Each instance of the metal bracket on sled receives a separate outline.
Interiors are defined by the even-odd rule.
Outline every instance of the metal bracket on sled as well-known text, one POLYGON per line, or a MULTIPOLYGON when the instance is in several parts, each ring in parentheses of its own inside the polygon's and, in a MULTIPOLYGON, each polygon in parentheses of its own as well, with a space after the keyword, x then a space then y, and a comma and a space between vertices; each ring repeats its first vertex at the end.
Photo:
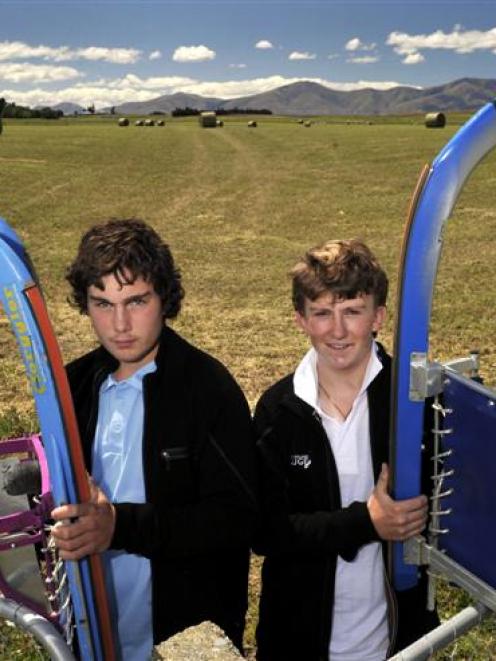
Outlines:
POLYGON ((470 377, 474 377, 478 375, 480 364, 480 358, 479 351, 475 350, 470 352, 468 357, 456 359, 443 363, 443 368, 445 368, 446 372, 453 371, 459 374, 466 374, 470 377))
POLYGON ((410 401, 424 401, 427 397, 431 397, 442 392, 442 365, 435 362, 429 362, 426 353, 416 352, 412 352, 410 362, 410 372, 409 397, 410 401))
POLYGON ((436 549, 428 545, 423 537, 417 536, 404 543, 404 560, 406 564, 421 565, 429 564, 429 570, 435 572, 436 570, 471 594, 477 601, 464 609, 390 658, 390 661, 424 661, 430 658, 436 651, 444 649, 448 645, 477 625, 488 615, 496 610, 496 591, 452 560, 436 549))
POLYGON ((473 350, 468 357, 453 360, 442 364, 434 361, 428 361, 427 354, 423 352, 412 352, 410 362, 410 370, 409 397, 410 401, 423 401, 428 397, 433 397, 439 394, 443 391, 443 380, 446 373, 453 372, 464 374, 468 374, 472 377, 477 375, 479 368, 479 353, 473 350))
POLYGON ((440 551, 427 543, 422 536, 417 536, 404 543, 404 558, 405 564, 418 565, 428 565, 430 571, 436 572, 465 590, 474 598, 492 611, 496 613, 496 590, 440 551))

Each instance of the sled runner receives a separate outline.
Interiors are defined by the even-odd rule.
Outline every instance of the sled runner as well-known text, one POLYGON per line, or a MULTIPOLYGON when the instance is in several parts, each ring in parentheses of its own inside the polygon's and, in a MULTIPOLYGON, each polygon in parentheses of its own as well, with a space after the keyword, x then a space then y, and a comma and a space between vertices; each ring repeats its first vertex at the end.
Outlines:
POLYGON ((34 598, 16 589, 15 585, 3 585, 2 591, 54 622, 63 633, 68 645, 72 645, 75 631, 79 655, 85 660, 114 660, 113 636, 106 596, 102 565, 98 554, 75 562, 61 562, 51 544, 49 531, 46 527, 51 507, 67 503, 85 502, 90 500, 90 493, 73 405, 62 359, 33 267, 20 239, 4 220, 0 219, 0 301, 14 333, 35 402, 41 431, 42 448, 39 437, 10 441, 12 448, 17 443, 20 452, 27 453, 29 460, 40 465, 41 493, 32 494, 30 485, 25 492, 30 499, 28 511, 2 519, 0 529, 12 545, 24 548, 26 553, 30 535, 35 548, 31 563, 36 562, 45 575, 46 599, 39 595, 34 598), (53 600, 54 590, 58 597, 53 600))

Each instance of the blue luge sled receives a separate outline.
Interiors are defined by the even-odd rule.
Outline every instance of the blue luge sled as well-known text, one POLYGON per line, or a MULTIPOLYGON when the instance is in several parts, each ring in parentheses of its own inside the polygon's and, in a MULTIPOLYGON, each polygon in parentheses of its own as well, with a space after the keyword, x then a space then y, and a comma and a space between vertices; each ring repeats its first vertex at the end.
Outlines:
POLYGON ((443 490, 447 494, 443 499, 443 509, 448 512, 442 523, 447 532, 439 537, 438 546, 449 557, 496 590, 496 537, 495 514, 496 452, 496 392, 477 382, 455 373, 447 372, 444 380, 443 391, 443 406, 447 412, 444 421, 448 433, 444 438, 443 450, 449 450, 443 464, 443 470, 446 475, 443 482, 443 490))
MULTIPOLYGON (((86 479, 82 453, 78 454, 78 433, 74 434, 75 418, 62 361, 55 337, 47 316, 43 300, 31 262, 19 238, 9 225, 0 217, 0 300, 14 332, 35 402, 49 471, 52 495, 55 504, 76 503, 87 499, 79 485, 84 484, 86 479)), ((96 555, 79 561, 65 563, 74 611, 80 657, 85 660, 106 661, 113 658, 112 636, 102 579, 100 560, 96 555)))
MULTIPOLYGON (((418 401, 410 399, 410 376, 412 355, 427 354, 429 345, 428 338, 434 286, 442 244, 442 230, 451 213, 466 179, 484 156, 496 146, 496 101, 486 105, 463 126, 440 152, 418 185, 405 235, 398 293, 398 304, 394 350, 391 420, 391 464, 393 468, 392 492, 395 499, 406 499, 420 494, 420 456, 425 400, 418 401)), ((403 563, 403 544, 395 544, 392 570, 394 585, 401 590, 414 586, 417 581, 417 568, 403 563)))

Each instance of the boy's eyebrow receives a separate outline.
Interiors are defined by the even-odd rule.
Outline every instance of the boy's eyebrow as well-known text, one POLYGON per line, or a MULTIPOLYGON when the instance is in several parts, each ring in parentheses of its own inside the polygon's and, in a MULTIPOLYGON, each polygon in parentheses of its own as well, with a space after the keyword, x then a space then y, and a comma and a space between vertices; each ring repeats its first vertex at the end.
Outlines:
POLYGON ((349 307, 354 308, 362 308, 366 307, 366 305, 364 301, 359 301, 355 302, 352 302, 349 307))
MULTIPOLYGON (((325 303, 321 304, 315 303, 309 303, 308 308, 312 311, 326 309, 333 309, 336 305, 336 303, 325 303)), ((337 301, 337 303, 350 303, 349 308, 362 308, 366 307, 365 301, 361 300, 350 299, 346 299, 343 301, 337 301)))
POLYGON ((125 298, 123 302, 125 303, 130 302, 137 299, 149 298, 151 296, 152 292, 148 290, 142 293, 136 293, 130 296, 125 298))
POLYGON ((88 293, 88 299, 94 301, 104 301, 109 302, 107 298, 106 299, 103 295, 101 296, 97 295, 88 293))
MULTIPOLYGON (((125 298, 122 302, 126 304, 135 300, 140 299, 144 299, 149 298, 153 293, 149 290, 142 293, 137 293, 125 298)), ((110 304, 114 304, 110 300, 103 295, 93 294, 88 293, 88 299, 95 302, 106 302, 110 304)))

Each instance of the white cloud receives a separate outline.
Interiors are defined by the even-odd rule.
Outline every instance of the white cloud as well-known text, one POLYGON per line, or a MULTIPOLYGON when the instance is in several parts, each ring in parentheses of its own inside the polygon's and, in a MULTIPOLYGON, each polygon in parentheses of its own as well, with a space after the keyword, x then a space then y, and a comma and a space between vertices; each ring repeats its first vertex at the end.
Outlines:
POLYGON ((380 58, 377 56, 358 56, 360 57, 356 57, 350 58, 346 60, 348 63, 361 64, 368 64, 377 62, 380 58))
MULTIPOLYGON (((121 78, 108 80, 102 79, 91 83, 92 87, 105 88, 115 90, 125 90, 133 92, 143 90, 154 90, 156 95, 171 94, 182 90, 182 87, 197 83, 195 79, 187 77, 174 76, 164 77, 151 77, 143 79, 133 74, 128 74, 121 78)), ((88 86, 83 83, 78 86, 88 86)))
POLYGON ((412 35, 401 32, 391 32, 386 41, 387 45, 393 46, 394 51, 400 55, 404 56, 403 64, 416 64, 425 60, 420 51, 430 49, 450 50, 460 54, 472 53, 477 50, 489 50, 496 55, 496 27, 486 31, 472 30, 464 30, 457 24, 449 34, 439 30, 429 34, 422 34, 412 35))
POLYGON ((255 48, 260 49, 270 49, 274 48, 273 44, 270 41, 266 40, 260 40, 255 44, 255 48))
POLYGON ((130 101, 146 101, 157 97, 156 91, 135 90, 131 98, 128 89, 119 91, 96 87, 78 87, 73 87, 51 92, 44 89, 38 88, 23 92, 17 90, 5 89, 0 92, 0 96, 11 102, 31 107, 40 106, 53 106, 59 103, 66 102, 76 103, 84 107, 94 103, 96 108, 101 108, 116 105, 130 101))
POLYGON ((174 52, 172 59, 177 62, 199 62, 213 60, 216 56, 216 52, 203 45, 199 45, 197 46, 179 46, 174 52))
POLYGON ((141 54, 141 51, 134 49, 114 48, 92 47, 81 49, 74 50, 74 59, 83 59, 93 61, 104 61, 119 64, 128 64, 135 63, 139 58, 141 54))
POLYGON ((363 42, 357 37, 356 37, 349 40, 345 45, 345 49, 349 51, 356 51, 360 50, 365 51, 370 51, 375 49, 376 43, 367 44, 363 42))
POLYGON ((161 59, 162 55, 161 51, 159 50, 153 50, 149 55, 149 60, 154 60, 161 59))
POLYGON ((334 53, 330 53, 326 58, 330 60, 337 59, 340 57, 339 54, 334 53))
POLYGON ((84 60, 95 61, 100 60, 120 64, 129 64, 134 63, 140 59, 141 51, 136 49, 114 48, 97 47, 93 46, 77 49, 71 49, 65 45, 57 48, 42 45, 32 46, 23 42, 15 41, 11 42, 5 41, 0 43, 0 60, 8 60, 34 58, 38 58, 47 61, 51 60, 56 62, 77 60, 79 59, 84 60))
POLYGON ((53 48, 42 45, 36 46, 31 46, 23 42, 15 41, 4 41, 0 43, 0 60, 7 60, 31 58, 39 58, 47 60, 51 60, 60 61, 64 59, 70 59, 69 54, 71 50, 67 47, 53 48))
POLYGON ((146 101, 162 95, 180 92, 210 96, 227 99, 252 95, 270 91, 281 86, 304 81, 315 82, 333 90, 352 91, 367 88, 386 90, 405 84, 392 81, 372 81, 336 82, 318 78, 285 77, 277 75, 265 78, 249 79, 238 81, 201 81, 185 77, 152 77, 143 79, 133 74, 129 74, 119 79, 101 79, 90 83, 80 82, 68 87, 54 91, 40 88, 24 91, 9 89, 0 89, 0 96, 19 104, 33 107, 39 105, 53 105, 63 102, 73 102, 85 107, 94 103, 97 108, 108 107, 131 101, 146 101))
POLYGON ((288 59, 293 61, 298 60, 315 60, 316 58, 316 54, 308 53, 310 52, 305 52, 293 51, 288 57, 288 59))
POLYGON ((17 63, 7 62, 5 63, 0 63, 0 80, 3 80, 16 83, 24 83, 31 82, 38 83, 57 82, 82 77, 82 74, 75 69, 70 67, 47 65, 39 65, 28 63, 17 63))
POLYGON ((419 64, 425 61, 425 58, 421 53, 417 52, 409 52, 404 58, 402 62, 407 65, 414 65, 419 64))
POLYGON ((229 68, 236 69, 243 69, 247 68, 247 65, 244 63, 231 63, 233 64, 229 64, 229 68))
POLYGON ((350 51, 354 51, 359 49, 361 42, 359 38, 354 38, 350 40, 345 44, 345 49, 350 51))

